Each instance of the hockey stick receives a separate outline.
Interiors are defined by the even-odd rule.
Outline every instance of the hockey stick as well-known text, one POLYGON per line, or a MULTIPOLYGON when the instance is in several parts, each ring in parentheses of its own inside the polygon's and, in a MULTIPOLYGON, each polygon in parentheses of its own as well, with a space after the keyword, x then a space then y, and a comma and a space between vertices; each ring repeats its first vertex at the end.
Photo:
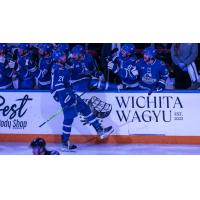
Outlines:
POLYGON ((151 95, 156 89, 156 87, 154 87, 148 91, 148 96, 152 96, 151 95))
MULTIPOLYGON (((58 115, 63 112, 63 111, 67 106, 68 105, 64 106, 64 107, 60 109, 55 113, 51 116, 44 122, 40 125, 38 126, 40 127, 44 126, 47 122, 51 121, 52 119, 58 115)), ((80 95, 78 96, 80 97, 87 93, 88 92, 94 89, 96 87, 91 87, 90 89, 84 92, 80 95)))
MULTIPOLYGON (((157 87, 154 87, 148 91, 148 96, 151 96, 152 93, 154 93, 154 92, 161 92, 161 91, 159 91, 156 89, 157 87)), ((164 91, 162 90, 162 91, 164 91)))
MULTIPOLYGON (((114 48, 110 53, 110 55, 106 57, 106 60, 107 62, 112 61, 113 57, 112 59, 113 54, 117 53, 119 50, 118 48, 114 48)), ((110 77, 110 71, 111 70, 107 69, 107 73, 106 82, 109 83, 110 79, 109 81, 110 77)))
POLYGON ((157 89, 157 84, 155 84, 148 92, 148 96, 150 96, 153 92, 157 91, 156 87, 157 89))

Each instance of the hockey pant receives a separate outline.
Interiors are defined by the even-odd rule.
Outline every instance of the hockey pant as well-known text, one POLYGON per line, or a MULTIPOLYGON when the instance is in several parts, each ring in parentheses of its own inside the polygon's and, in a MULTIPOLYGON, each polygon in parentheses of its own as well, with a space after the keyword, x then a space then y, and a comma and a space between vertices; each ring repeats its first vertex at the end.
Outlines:
MULTIPOLYGON (((79 97, 77 97, 77 101, 76 108, 77 113, 81 113, 84 117, 89 123, 90 124, 97 130, 101 128, 101 125, 97 119, 93 114, 91 111, 90 107, 79 97)), ((64 113, 63 129, 62 142, 65 143, 69 140, 70 135, 73 122, 75 117, 71 118, 69 117, 72 116, 69 111, 69 109, 64 109, 63 113, 64 113)))

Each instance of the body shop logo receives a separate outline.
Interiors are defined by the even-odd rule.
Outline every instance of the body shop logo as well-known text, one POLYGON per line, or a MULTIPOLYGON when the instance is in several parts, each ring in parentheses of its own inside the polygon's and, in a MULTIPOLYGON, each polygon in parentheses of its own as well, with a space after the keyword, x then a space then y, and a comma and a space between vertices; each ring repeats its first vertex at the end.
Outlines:
POLYGON ((2 116, 0 122, 0 127, 5 127, 11 129, 11 128, 16 129, 23 129, 27 127, 27 121, 21 121, 20 118, 22 118, 27 112, 27 106, 28 102, 33 101, 31 100, 33 99, 28 97, 30 96, 26 95, 22 98, 16 99, 15 103, 10 105, 9 105, 4 97, 0 95, 0 115, 2 116))

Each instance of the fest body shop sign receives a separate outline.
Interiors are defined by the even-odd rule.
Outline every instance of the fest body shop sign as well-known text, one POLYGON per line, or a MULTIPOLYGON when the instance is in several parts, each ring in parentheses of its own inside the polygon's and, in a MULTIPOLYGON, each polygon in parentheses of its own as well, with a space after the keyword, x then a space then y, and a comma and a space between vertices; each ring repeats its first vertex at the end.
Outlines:
MULTIPOLYGON (((39 128, 39 125, 44 121, 51 115, 60 108, 58 103, 55 102, 49 92, 0 92, 0 133, 14 133, 19 134, 23 133, 28 134, 49 134, 56 133, 59 129, 57 131, 56 127, 60 127, 59 124, 53 127, 49 124, 43 128, 39 128)), ((56 119, 53 124, 59 123, 57 121, 61 121, 62 115, 61 115, 56 119)))
MULTIPOLYGON (((146 92, 126 92, 118 93, 103 93, 101 92, 85 94, 82 98, 88 103, 93 111, 98 117, 103 126, 113 126, 115 131, 113 135, 138 135, 142 134, 151 135, 200 135, 200 129, 198 126, 199 121, 198 116, 198 112, 200 109, 200 93, 181 93, 177 92, 169 93, 154 93, 149 98, 146 92), (107 115, 102 115, 98 113, 102 113, 107 111, 107 115), (92 103, 91 99, 96 99, 92 103)), ((1 92, 0 99, 0 133, 18 133, 31 134, 61 134, 63 117, 62 113, 53 119, 41 128, 38 128, 40 124, 45 121, 60 108, 59 103, 55 102, 49 92, 1 92)), ((85 125, 79 120, 84 118, 82 116, 78 116, 74 121, 72 130, 72 134, 76 134, 81 135, 85 134, 90 135, 96 134, 93 128, 87 124, 85 125)))

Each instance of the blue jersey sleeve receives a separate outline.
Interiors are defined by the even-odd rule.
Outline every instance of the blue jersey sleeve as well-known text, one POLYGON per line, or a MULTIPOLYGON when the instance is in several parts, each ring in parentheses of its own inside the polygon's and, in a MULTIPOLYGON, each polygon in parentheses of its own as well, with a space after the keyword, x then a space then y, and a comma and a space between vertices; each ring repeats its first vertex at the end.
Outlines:
POLYGON ((168 69, 166 65, 163 61, 160 61, 160 77, 158 81, 160 83, 165 84, 168 77, 169 77, 169 73, 168 69))

